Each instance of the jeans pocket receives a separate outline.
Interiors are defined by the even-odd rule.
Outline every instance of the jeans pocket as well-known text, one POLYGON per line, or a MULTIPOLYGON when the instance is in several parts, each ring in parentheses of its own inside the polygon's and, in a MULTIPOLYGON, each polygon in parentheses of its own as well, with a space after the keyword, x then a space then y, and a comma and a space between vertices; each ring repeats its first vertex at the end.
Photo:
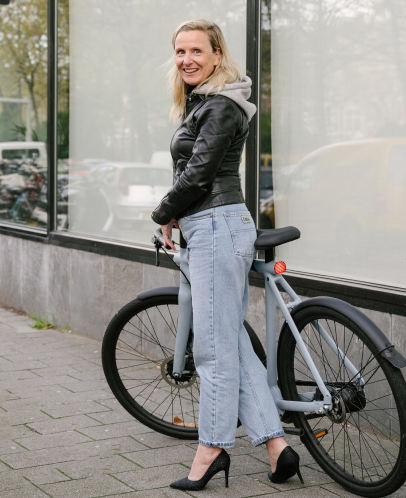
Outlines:
POLYGON ((254 244, 257 237, 255 225, 249 211, 241 211, 237 212, 223 213, 232 238, 235 255, 248 257, 252 257, 255 255, 256 251, 254 244))
POLYGON ((208 218, 212 218, 213 216, 213 214, 211 212, 203 214, 199 213, 198 213, 194 215, 188 216, 183 217, 183 219, 189 221, 193 221, 202 220, 208 218))

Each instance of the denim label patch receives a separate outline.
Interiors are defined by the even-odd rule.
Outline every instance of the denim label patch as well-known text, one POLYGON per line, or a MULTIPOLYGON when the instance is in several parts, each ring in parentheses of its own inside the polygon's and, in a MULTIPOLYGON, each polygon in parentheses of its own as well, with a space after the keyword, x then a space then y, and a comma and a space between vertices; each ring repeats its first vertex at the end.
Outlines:
POLYGON ((241 218, 244 224, 245 223, 250 223, 251 221, 250 216, 246 215, 242 215, 244 216, 241 216, 241 218))

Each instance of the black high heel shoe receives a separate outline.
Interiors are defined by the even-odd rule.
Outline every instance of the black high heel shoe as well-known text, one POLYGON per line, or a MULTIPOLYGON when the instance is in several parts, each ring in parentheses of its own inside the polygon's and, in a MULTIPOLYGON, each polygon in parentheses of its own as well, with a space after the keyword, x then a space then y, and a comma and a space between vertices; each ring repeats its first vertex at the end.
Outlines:
POLYGON ((194 481, 190 480, 186 477, 170 484, 170 487, 181 490, 187 490, 194 491, 203 489, 213 476, 219 472, 223 470, 225 471, 225 487, 229 488, 228 487, 228 479, 230 464, 230 458, 227 452, 223 449, 211 464, 201 479, 194 481))
POLYGON ((299 463, 300 459, 299 455, 289 446, 286 446, 279 456, 277 462, 277 466, 275 472, 269 472, 268 476, 271 482, 280 484, 297 474, 302 484, 304 483, 299 467, 299 463))

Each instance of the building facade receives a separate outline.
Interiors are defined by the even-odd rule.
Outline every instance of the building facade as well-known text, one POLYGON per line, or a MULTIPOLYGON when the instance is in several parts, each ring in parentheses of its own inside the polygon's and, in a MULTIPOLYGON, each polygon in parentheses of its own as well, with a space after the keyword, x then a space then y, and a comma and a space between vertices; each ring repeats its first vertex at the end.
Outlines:
MULTIPOLYGON (((206 2, 154 0, 124 0, 118 3, 105 0, 3 0, 0 9, 0 265, 0 304, 39 315, 54 314, 58 324, 100 339, 111 316, 142 289, 176 284, 180 276, 169 260, 162 257, 162 267, 156 268, 151 236, 156 228, 149 215, 172 183, 170 142, 175 127, 169 121, 171 99, 165 82, 172 55, 171 36, 176 27, 185 19, 206 18, 221 26, 233 57, 253 81, 251 100, 259 109, 252 121, 241 168, 246 202, 260 229, 296 225, 303 234, 299 240, 278 248, 275 256, 287 263, 287 279, 301 296, 329 295, 343 299, 363 309, 395 344, 406 352, 406 80, 406 4, 401 0, 330 1, 326 0, 210 0, 206 2)), ((251 275, 251 305, 247 317, 260 336, 264 338, 264 288, 260 276, 251 275)))

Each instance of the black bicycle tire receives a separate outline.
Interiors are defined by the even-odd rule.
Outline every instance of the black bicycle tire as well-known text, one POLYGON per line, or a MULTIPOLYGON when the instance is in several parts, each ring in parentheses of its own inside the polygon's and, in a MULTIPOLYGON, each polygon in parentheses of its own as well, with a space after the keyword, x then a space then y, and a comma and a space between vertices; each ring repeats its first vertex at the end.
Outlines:
MULTIPOLYGON (((304 430, 302 441, 315 460, 326 473, 345 489, 360 496, 377 498, 387 496, 400 488, 406 480, 406 446, 405 442, 406 426, 406 383, 401 371, 381 356, 373 342, 369 339, 368 334, 340 312, 324 306, 309 305, 302 308, 293 318, 300 332, 303 323, 307 324, 315 320, 327 316, 346 326, 360 338, 375 356, 382 369, 390 386, 397 405, 400 419, 401 441, 398 459, 392 471, 384 482, 379 485, 374 481, 363 485, 357 485, 350 481, 344 476, 337 466, 331 465, 329 460, 322 452, 315 436, 311 434, 310 427, 303 413, 297 412, 289 412, 295 426, 304 430)), ((297 392, 296 383, 292 381, 292 369, 294 361, 294 350, 296 342, 286 321, 282 328, 279 340, 277 361, 279 385, 284 399, 296 399, 297 392)))
MULTIPOLYGON (((122 381, 118 372, 115 357, 115 351, 118 338, 120 333, 128 321, 138 313, 146 309, 156 306, 168 304, 178 305, 178 295, 169 294, 156 296, 145 299, 136 299, 130 302, 117 312, 110 322, 104 335, 102 346, 102 363, 106 379, 110 388, 118 401, 134 418, 150 428, 165 435, 172 437, 189 440, 198 440, 198 432, 197 428, 185 427, 181 425, 175 425, 162 420, 157 420, 156 417, 152 417, 146 409, 141 407, 129 394, 122 381)), ((262 362, 266 361, 266 357, 265 352, 259 339, 250 325, 246 321, 244 323, 256 353, 262 362)))

